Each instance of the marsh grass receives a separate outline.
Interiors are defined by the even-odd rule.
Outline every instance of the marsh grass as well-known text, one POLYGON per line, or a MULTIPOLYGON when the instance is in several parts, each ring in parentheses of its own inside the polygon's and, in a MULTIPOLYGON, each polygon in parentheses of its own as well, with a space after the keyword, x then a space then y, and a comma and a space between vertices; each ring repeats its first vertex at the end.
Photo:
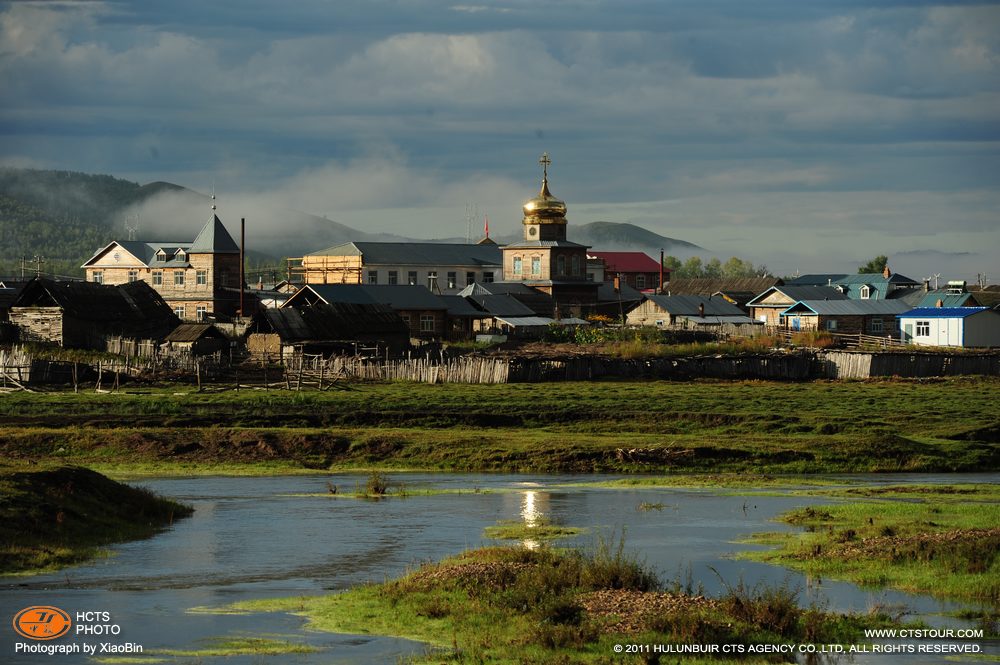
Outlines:
POLYGON ((944 486, 937 491, 905 492, 906 500, 859 501, 798 509, 781 516, 784 521, 805 528, 801 533, 768 534, 755 538, 755 542, 780 545, 778 550, 742 553, 745 557, 777 563, 817 575, 846 579, 866 587, 891 587, 945 597, 989 602, 996 607, 1000 602, 1000 503, 987 501, 973 502, 954 502, 955 488, 944 486))
POLYGON ((624 546, 624 536, 612 535, 585 549, 560 550, 549 548, 492 547, 468 551, 438 563, 426 564, 398 579, 364 585, 336 595, 243 602, 234 607, 246 611, 289 611, 306 616, 311 629, 337 632, 390 635, 425 641, 436 646, 421 662, 496 663, 607 663, 614 643, 794 643, 805 641, 848 644, 861 639, 863 627, 887 625, 885 616, 832 614, 815 608, 799 609, 795 593, 786 584, 776 588, 738 584, 715 599, 683 593, 684 582, 677 580, 670 591, 664 591, 658 576, 624 546), (603 598, 617 609, 608 615, 594 599, 603 598))
POLYGON ((584 533, 586 529, 555 524, 545 519, 540 519, 531 524, 520 521, 502 521, 495 525, 484 528, 484 537, 494 540, 518 540, 545 541, 576 536, 584 533))
POLYGON ((777 383, 756 381, 716 382, 621 381, 573 383, 488 385, 369 384, 352 391, 315 392, 249 391, 178 396, 156 388, 133 394, 56 393, 7 395, 0 402, 0 456, 10 465, 57 461, 88 465, 122 476, 180 473, 246 474, 279 472, 374 469, 561 472, 708 473, 705 484, 747 485, 725 474, 767 475, 854 472, 991 470, 1000 468, 995 405, 1000 392, 1000 381, 989 377, 923 381, 777 383))

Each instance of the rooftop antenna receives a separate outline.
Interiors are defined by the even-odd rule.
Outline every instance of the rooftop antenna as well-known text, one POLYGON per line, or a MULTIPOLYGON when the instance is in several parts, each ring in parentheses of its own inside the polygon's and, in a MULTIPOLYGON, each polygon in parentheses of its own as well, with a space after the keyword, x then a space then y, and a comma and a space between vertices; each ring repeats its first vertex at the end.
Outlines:
POLYGON ((215 185, 213 181, 213 185, 211 199, 211 209, 213 212, 213 217, 217 209, 216 202, 215 185))
POLYGON ((133 219, 129 216, 126 216, 125 223, 125 228, 129 241, 134 241, 136 238, 137 232, 139 228, 139 214, 137 213, 134 219, 134 225, 129 222, 133 219))
POLYGON ((472 226, 473 220, 478 220, 479 213, 478 210, 478 204, 474 204, 466 203, 466 210, 467 232, 466 240, 467 244, 471 244, 472 240, 472 226))

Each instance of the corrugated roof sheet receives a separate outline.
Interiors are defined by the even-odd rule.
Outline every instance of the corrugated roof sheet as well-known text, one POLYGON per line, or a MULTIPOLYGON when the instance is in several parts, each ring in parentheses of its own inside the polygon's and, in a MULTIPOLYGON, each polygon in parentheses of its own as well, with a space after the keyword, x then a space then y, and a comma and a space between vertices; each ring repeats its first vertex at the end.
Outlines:
POLYGON ((704 316, 706 317, 680 315, 679 317, 696 324, 703 325, 713 325, 726 324, 741 325, 745 324, 758 325, 762 325, 760 322, 747 316, 704 316))
POLYGON ((499 294, 497 295, 469 296, 473 299, 484 309, 490 314, 496 317, 503 316, 531 316, 535 314, 534 310, 520 301, 514 296, 510 294, 499 294))
POLYGON ((847 296, 835 288, 826 286, 817 286, 807 285, 803 286, 786 284, 771 287, 749 301, 748 305, 760 306, 758 301, 763 300, 776 290, 794 301, 815 300, 848 300, 847 296))
POLYGON ((293 343, 348 340, 364 336, 408 337, 409 328, 396 312, 387 305, 371 303, 338 303, 315 305, 298 309, 292 308, 266 309, 261 319, 255 326, 257 332, 274 332, 286 343, 293 343))
POLYGON ((165 337, 164 341, 171 342, 193 342, 203 338, 226 339, 225 335, 212 324, 208 323, 182 323, 169 334, 165 337))
POLYGON ((36 278, 27 284, 11 307, 60 307, 64 313, 82 321, 92 322, 95 329, 107 333, 146 339, 161 339, 181 322, 158 293, 143 280, 116 286, 77 281, 71 282, 58 282, 44 278, 36 278))
POLYGON ((283 305, 283 307, 296 306, 304 300, 304 292, 310 291, 327 303, 386 304, 397 310, 443 310, 448 308, 445 302, 421 285, 381 285, 359 284, 306 284, 283 305))
POLYGON ((309 256, 337 256, 362 254, 364 265, 422 265, 443 267, 447 266, 498 267, 502 266, 502 251, 494 244, 422 243, 390 242, 351 242, 331 247, 309 254, 309 256))
POLYGON ((904 302, 896 300, 804 300, 793 304, 781 313, 782 316, 810 311, 818 315, 839 315, 846 316, 857 315, 861 316, 872 315, 894 315, 905 311, 911 307, 904 302))
POLYGON ((700 306, 704 305, 704 315, 709 316, 729 316, 746 317, 745 313, 738 307, 720 297, 713 298, 694 295, 678 295, 674 296, 650 295, 646 298, 665 311, 676 316, 697 316, 701 315, 700 306))
POLYGON ((782 279, 773 277, 747 277, 743 278, 685 278, 671 279, 666 286, 671 295, 700 295, 707 296, 722 293, 729 295, 735 293, 742 294, 751 293, 752 297, 762 293, 771 287, 783 284, 782 279))
POLYGON ((488 318, 490 314, 478 308, 474 302, 470 302, 471 299, 457 295, 443 295, 438 297, 446 303, 448 316, 458 317, 481 318, 488 318))
MULTIPOLYGON (((595 257, 603 260, 608 271, 617 272, 658 273, 660 269, 660 263, 643 252, 591 251, 587 253, 588 258, 595 257)), ((670 269, 664 269, 665 275, 669 273, 670 269)))
POLYGON ((922 307, 906 311, 898 315, 896 318, 964 318, 985 311, 989 311, 989 307, 922 307))

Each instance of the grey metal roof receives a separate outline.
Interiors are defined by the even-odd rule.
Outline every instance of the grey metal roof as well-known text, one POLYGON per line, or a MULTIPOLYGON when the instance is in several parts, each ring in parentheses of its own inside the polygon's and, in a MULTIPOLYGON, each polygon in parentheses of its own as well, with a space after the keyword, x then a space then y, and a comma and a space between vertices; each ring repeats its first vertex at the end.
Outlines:
POLYGON ((560 240, 549 240, 545 241, 539 240, 529 241, 525 240, 509 244, 504 247, 509 248, 523 248, 527 249, 534 248, 549 248, 554 247, 577 248, 589 248, 590 246, 570 241, 560 240))
POLYGON ((554 319, 546 317, 532 316, 519 317, 507 316, 497 316, 496 319, 501 322, 516 327, 535 327, 546 326, 556 321, 554 319))
POLYGON ((213 215, 201 230, 189 247, 188 252, 193 253, 239 253, 240 249, 217 215, 213 215))
POLYGON ((454 266, 483 267, 500 267, 502 263, 502 252, 498 246, 490 244, 425 243, 384 242, 349 242, 307 254, 311 256, 326 256, 361 255, 365 266, 384 265, 419 265, 435 267, 454 266))
POLYGON ((864 316, 869 315, 896 315, 912 308, 905 302, 897 300, 807 300, 797 302, 782 312, 781 316, 798 313, 812 312, 818 315, 864 316))
POLYGON ((690 316, 697 316, 701 315, 700 306, 704 305, 704 315, 709 316, 728 316, 745 317, 746 315, 740 308, 726 301, 720 297, 715 298, 693 295, 664 296, 660 295, 647 295, 647 299, 651 301, 665 311, 673 315, 690 316))
POLYGON ((762 324, 761 322, 746 316, 707 316, 703 317, 695 316, 682 316, 679 317, 696 324, 703 325, 734 324, 734 325, 749 324, 762 324))
POLYGON ((801 286, 825 286, 842 278, 848 276, 843 273, 810 274, 802 275, 786 281, 786 285, 801 286))
POLYGON ((285 343, 332 341, 355 339, 361 336, 383 335, 388 336, 408 336, 408 328, 397 313, 386 305, 374 303, 337 303, 316 305, 299 309, 291 308, 267 309, 259 322, 254 325, 257 332, 276 332, 285 343))
POLYGON ((510 294, 500 294, 496 295, 471 296, 480 306, 492 315, 496 317, 503 316, 531 316, 536 313, 533 309, 516 299, 516 297, 510 294))
POLYGON ((306 284, 281 307, 295 306, 306 299, 304 292, 310 291, 326 303, 385 304, 396 310, 446 310, 448 305, 439 297, 433 294, 423 285, 380 285, 358 284, 306 284))
MULTIPOLYGON (((751 293, 750 299, 773 286, 778 286, 783 283, 780 278, 770 277, 747 277, 743 278, 682 278, 672 279, 664 286, 671 294, 682 295, 714 295, 718 293, 729 295, 751 293)), ((736 298, 739 302, 741 298, 736 298)))
POLYGON ((438 297, 446 304, 448 315, 453 317, 472 318, 489 318, 490 314, 477 307, 474 301, 468 298, 457 295, 443 295, 438 297))
POLYGON ((635 289, 623 280, 620 283, 619 293, 615 291, 613 282, 604 282, 600 284, 597 290, 597 300, 602 303, 617 302, 619 299, 624 302, 636 302, 641 301, 644 297, 643 293, 635 289))
POLYGON ((848 300, 847 296, 836 288, 828 286, 813 286, 809 285, 803 286, 786 284, 769 288, 759 295, 747 302, 747 306, 776 307, 782 307, 784 304, 763 304, 757 303, 776 291, 782 293, 793 301, 816 300, 848 300))

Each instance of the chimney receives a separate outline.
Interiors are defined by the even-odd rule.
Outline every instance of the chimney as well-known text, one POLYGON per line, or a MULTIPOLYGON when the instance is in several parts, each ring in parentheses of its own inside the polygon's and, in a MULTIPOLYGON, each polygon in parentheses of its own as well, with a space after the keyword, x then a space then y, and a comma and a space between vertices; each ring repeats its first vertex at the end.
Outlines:
POLYGON ((613 281, 613 287, 615 292, 619 292, 621 284, 621 278, 620 274, 616 274, 613 281))
POLYGON ((888 264, 886 264, 883 269, 882 274, 884 278, 888 279, 890 278, 892 274, 889 268, 888 264))
POLYGON ((936 302, 935 305, 936 308, 942 308, 944 304, 942 299, 939 298, 936 302))
POLYGON ((705 315, 705 310, 704 303, 700 303, 699 306, 699 317, 704 319, 705 315))
POLYGON ((923 290, 925 293, 929 292, 930 288, 930 280, 928 279, 924 279, 923 282, 923 290))

